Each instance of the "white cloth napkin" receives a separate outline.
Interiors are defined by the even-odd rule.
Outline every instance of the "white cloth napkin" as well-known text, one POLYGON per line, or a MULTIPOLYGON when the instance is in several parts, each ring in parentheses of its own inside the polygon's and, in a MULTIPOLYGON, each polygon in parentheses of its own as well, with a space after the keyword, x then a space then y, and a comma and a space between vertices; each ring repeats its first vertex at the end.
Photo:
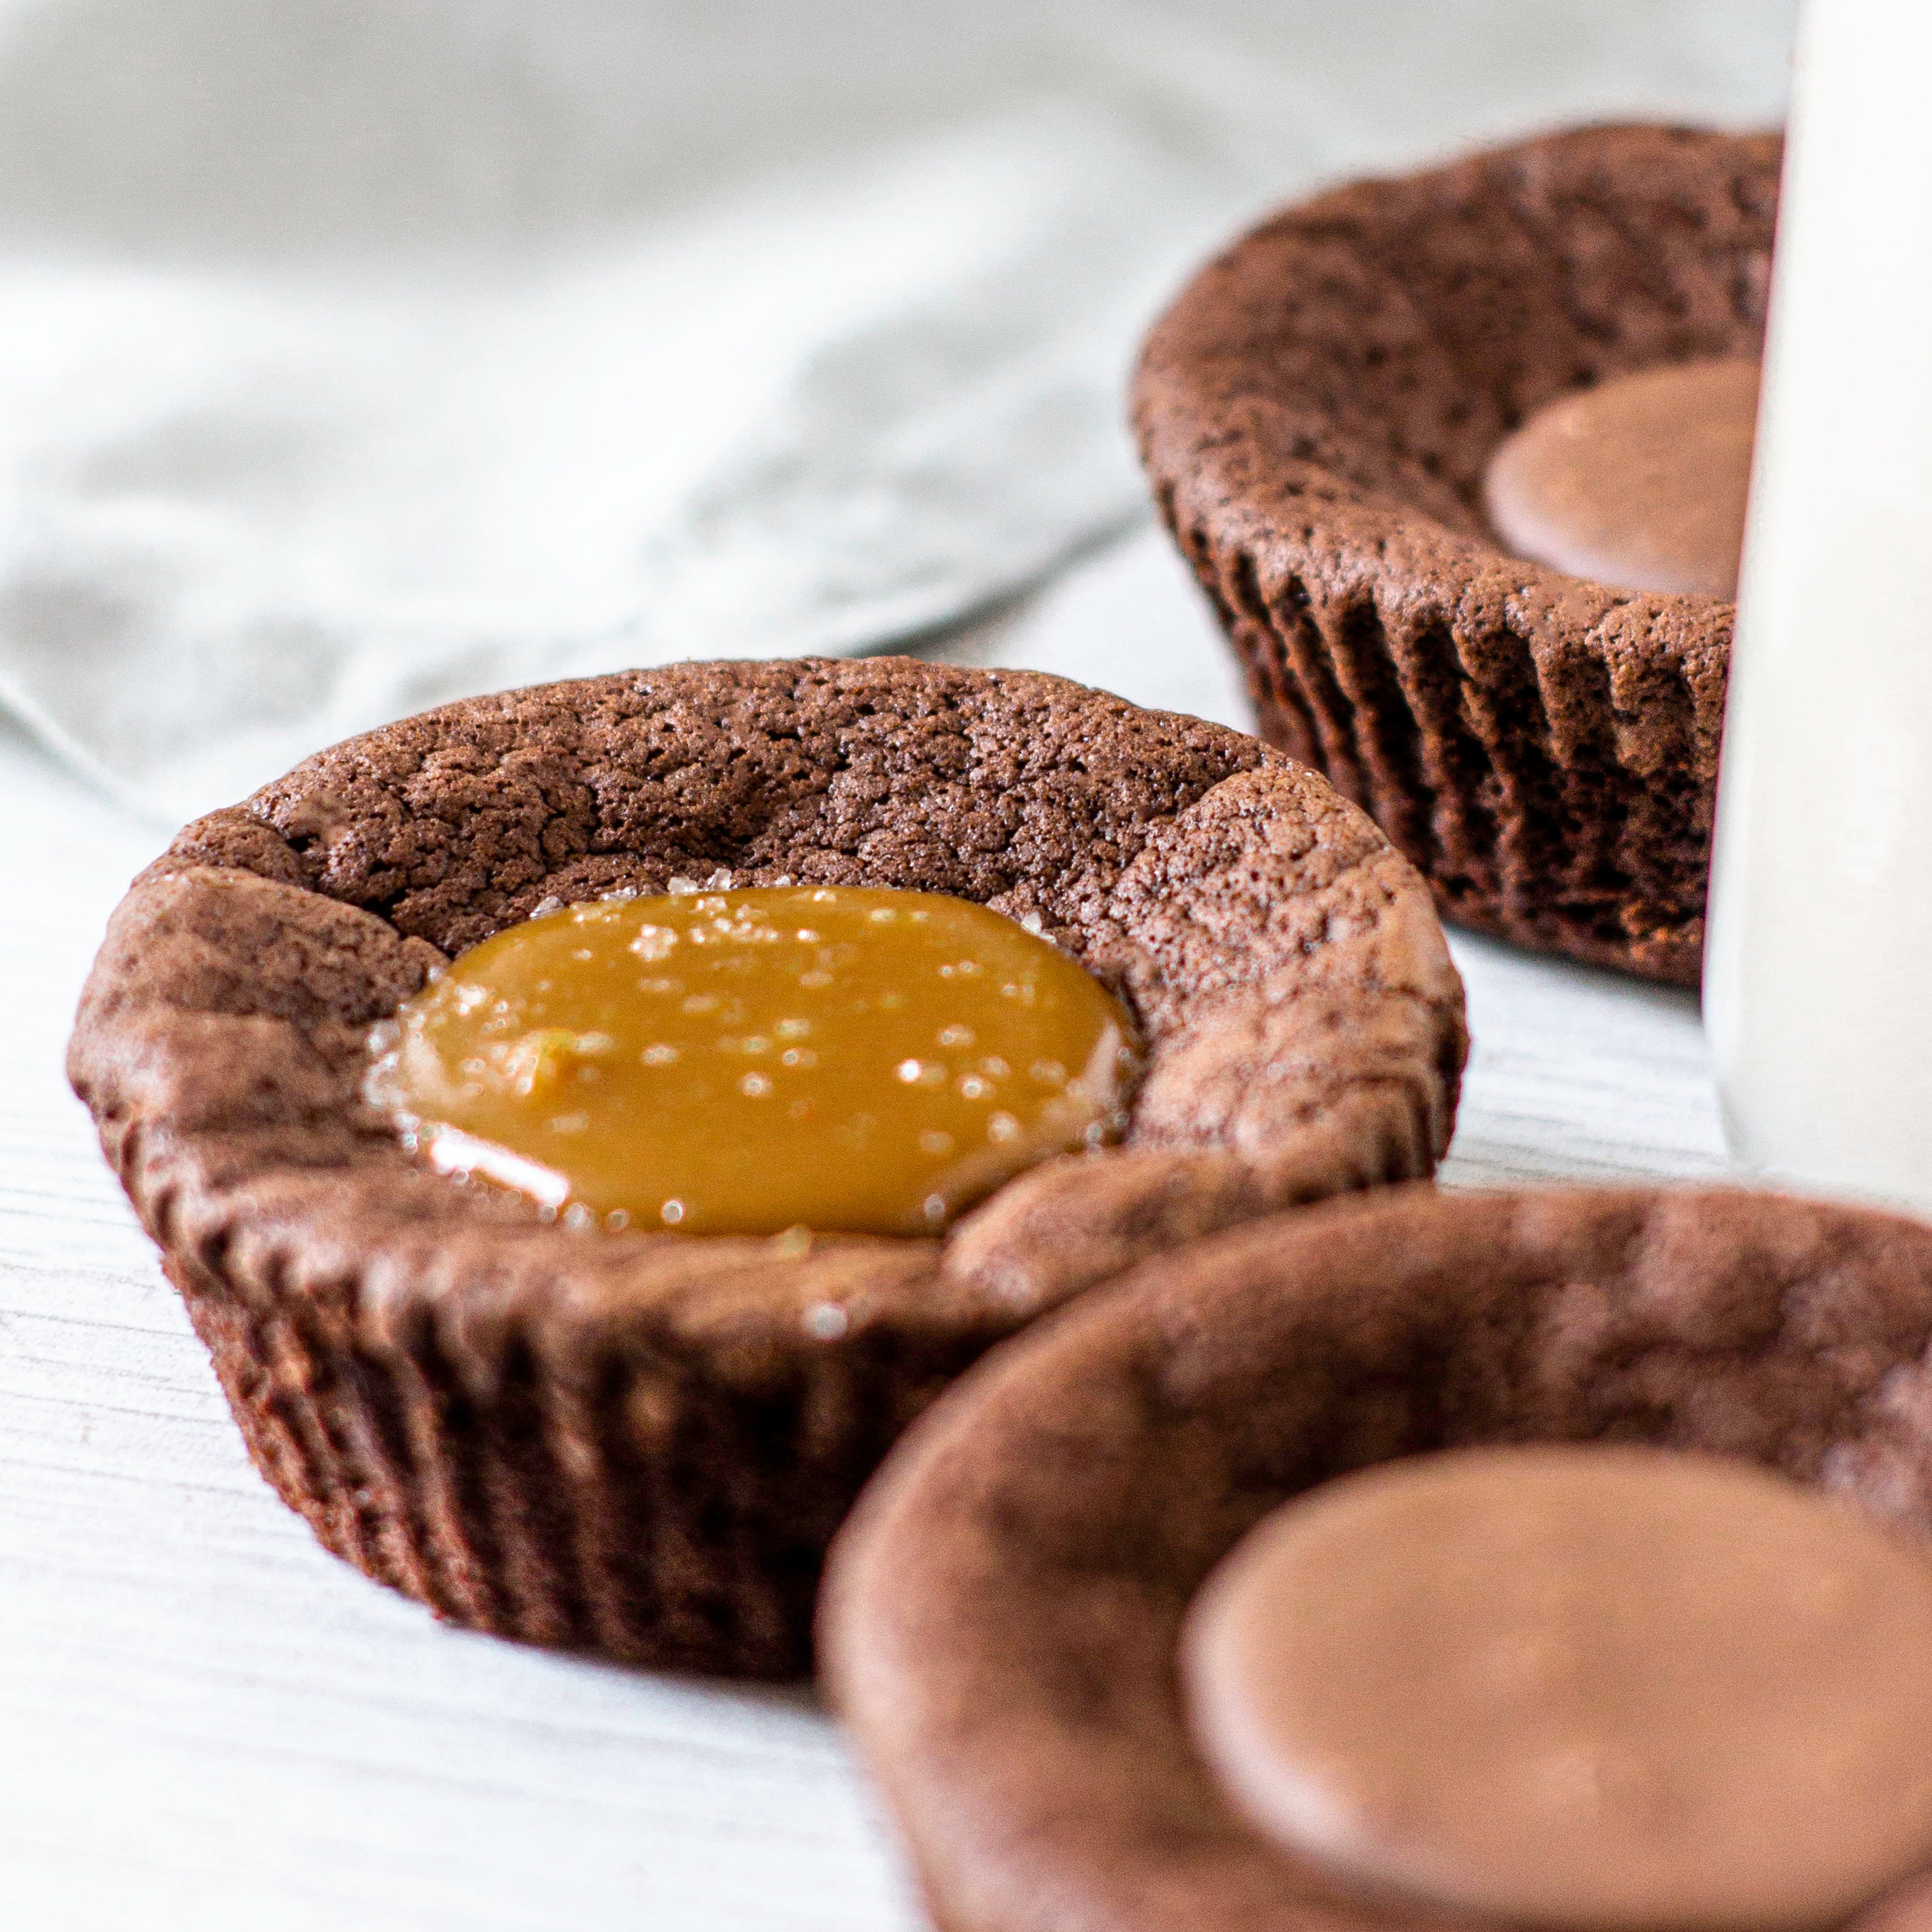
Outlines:
POLYGON ((1186 264, 1238 222, 1326 176, 1414 161, 1457 143, 1563 120, 1628 112, 1762 121, 1782 99, 1790 0, 0 0, 0 701, 127 798, 172 818, 226 800, 345 733, 468 691, 688 656, 880 649, 997 606, 1144 512, 1120 416, 1134 339, 1186 264))

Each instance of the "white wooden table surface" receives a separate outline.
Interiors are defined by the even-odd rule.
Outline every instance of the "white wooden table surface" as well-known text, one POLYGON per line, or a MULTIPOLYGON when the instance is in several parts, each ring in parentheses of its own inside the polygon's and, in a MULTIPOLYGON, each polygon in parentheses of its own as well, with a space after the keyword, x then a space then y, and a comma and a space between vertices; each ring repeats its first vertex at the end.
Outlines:
MULTIPOLYGON (((112 904, 166 836, 89 790, 0 723, 0 1925, 14 1932, 604 1932, 617 1928, 882 1932, 919 1923, 870 1801, 838 1736, 808 1696, 661 1679, 456 1634, 326 1556, 251 1470, 199 1345, 103 1164, 61 1070, 75 994, 112 904)), ((1476 1046, 1446 1179, 1453 1184, 1721 1174, 1726 1167, 1693 999, 1459 939, 1476 1046)), ((1234 676, 1162 544, 1146 532, 1096 560, 1028 611, 934 654, 1060 670, 1148 703, 1244 722, 1234 676)))

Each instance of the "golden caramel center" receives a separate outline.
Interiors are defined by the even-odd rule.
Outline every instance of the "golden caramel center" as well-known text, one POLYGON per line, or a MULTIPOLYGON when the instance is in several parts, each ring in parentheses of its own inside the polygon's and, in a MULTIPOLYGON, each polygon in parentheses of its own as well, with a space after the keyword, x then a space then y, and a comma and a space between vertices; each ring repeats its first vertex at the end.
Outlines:
POLYGON ((1118 1001, 1088 972, 1042 938, 981 905, 936 894, 845 887, 758 888, 583 904, 507 929, 470 950, 401 1009, 371 1076, 371 1094, 445 1172, 476 1174, 530 1194, 573 1221, 707 1234, 773 1234, 794 1228, 900 1235, 928 1234, 1024 1168, 1053 1154, 1099 1144, 1119 1132, 1132 1065, 1128 1019, 1118 1001))

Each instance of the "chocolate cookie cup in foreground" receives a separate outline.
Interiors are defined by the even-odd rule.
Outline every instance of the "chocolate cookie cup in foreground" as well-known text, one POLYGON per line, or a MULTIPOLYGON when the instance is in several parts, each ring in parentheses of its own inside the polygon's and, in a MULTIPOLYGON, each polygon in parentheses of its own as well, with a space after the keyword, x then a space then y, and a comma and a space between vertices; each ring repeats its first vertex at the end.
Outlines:
POLYGON ((213 1358, 257 1464, 328 1547, 466 1626, 653 1664, 778 1677, 804 1670, 822 1552, 855 1494, 900 1429, 978 1354, 1043 1310, 1154 1250, 1293 1202, 1427 1174, 1448 1139, 1465 1042, 1460 991, 1424 886, 1367 820, 1318 778, 1250 737, 1044 676, 880 660, 676 666, 466 700, 355 739, 184 831, 118 908, 82 1002, 71 1076, 213 1358), (982 902, 1054 940, 1129 1003, 1146 1057, 1121 1144, 1033 1168, 937 1240, 823 1236, 806 1240, 571 1229, 516 1194, 455 1184, 410 1154, 363 1096, 370 1032, 445 959, 551 902, 666 891, 675 880, 919 888, 982 902))
POLYGON ((1314 766, 1367 809, 1430 879, 1448 917, 1530 946, 1688 986, 1699 976, 1716 763, 1734 605, 1715 596, 1628 592, 1507 555, 1482 507, 1485 466, 1507 436, 1540 406, 1616 375, 1700 358, 1756 356, 1761 344, 1780 150, 1778 137, 1626 126, 1550 136, 1412 177, 1353 185, 1277 215, 1204 268, 1158 324, 1144 347, 1133 394, 1140 446, 1163 514, 1244 664, 1263 736, 1314 766))
POLYGON ((1411 1189, 1248 1226, 1160 1258, 1000 1350, 929 1413, 886 1465, 834 1549, 820 1617, 827 1682, 901 1824, 936 1922, 948 1932, 1054 1932, 1072 1924, 1120 1932, 1342 1932, 1442 1925, 1432 1912, 1366 1900, 1262 1838, 1213 1779, 1184 1712, 1177 1648, 1190 1603, 1219 1562, 1277 1505, 1333 1477, 1418 1452, 1483 1444, 1634 1442, 1742 1457, 1850 1498, 1916 1535, 1932 1530, 1932 1228, 1883 1215, 1738 1191, 1581 1191, 1453 1196, 1411 1189))

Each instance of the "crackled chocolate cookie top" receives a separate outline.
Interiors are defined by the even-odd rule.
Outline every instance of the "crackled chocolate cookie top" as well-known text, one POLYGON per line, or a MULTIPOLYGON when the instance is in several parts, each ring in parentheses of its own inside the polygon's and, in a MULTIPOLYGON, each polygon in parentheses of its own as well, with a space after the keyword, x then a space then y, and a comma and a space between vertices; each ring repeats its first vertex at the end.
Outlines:
POLYGON ((262 1465, 331 1545, 464 1622, 654 1662, 778 1674, 802 1669, 820 1556, 851 1498, 896 1432, 966 1363, 1040 1311, 1159 1249, 1302 1200, 1427 1174, 1448 1141, 1465 1044, 1460 989, 1424 886, 1367 818, 1314 776, 1244 735, 1042 676, 879 660, 677 665, 464 700, 324 751, 248 801, 188 826, 118 909, 84 996, 69 1065, 130 1197, 188 1298, 262 1465), (724 1234, 572 1226, 538 1202, 434 1172, 364 1094, 370 1033, 456 954, 537 912, 685 883, 715 892, 844 886, 946 893, 1015 920, 1091 973, 1131 1012, 1144 1065, 1118 1145, 1051 1159, 1002 1186, 939 1238, 724 1234))
POLYGON ((1755 358, 1706 359, 1622 376, 1545 406, 1497 448, 1484 479, 1484 506, 1498 533, 1514 554, 1621 590, 1736 598, 1756 415, 1760 366, 1755 358))
POLYGON ((1740 1461, 1669 1454, 1650 1448, 1561 1445, 1470 1449, 1391 1462, 1324 1486, 1265 1519, 1210 1576, 1190 1610, 1183 1649, 1194 1726, 1210 1762, 1263 1833, 1369 1892, 1573 1932, 1802 1932, 1830 1924, 1932 1856, 1932 1561, 1865 1515, 1740 1461))
MULTIPOLYGON (((1208 1767, 1190 1720, 1176 1660, 1189 1611, 1215 1568, 1273 1510, 1332 1478, 1429 1451, 1503 1444, 1642 1444, 1742 1459, 1865 1509, 1915 1540, 1932 1534, 1932 1228, 1888 1216, 1737 1190, 1560 1191, 1450 1196, 1414 1188, 1253 1224, 1162 1257, 999 1352, 934 1409, 874 1484, 834 1553, 820 1616, 829 1684, 904 1832, 937 1917, 952 1932, 1051 1932, 1076 1922, 1123 1932, 1394 1932, 1443 1924, 1441 1908, 1373 1896, 1258 1828, 1208 1767)), ((1910 1848, 1895 1838, 1861 1874, 1870 1890, 1905 1874, 1910 1848)), ((1915 1708, 1924 1694, 1916 1663, 1893 1692, 1915 1708)))
MULTIPOLYGON (((409 1157, 361 1096, 365 1032, 448 957, 539 909, 616 892, 823 884, 941 892, 986 904, 1051 938, 1126 999, 1145 1036, 1148 1066, 1121 1148, 1034 1169, 958 1226, 944 1257, 958 1294, 1010 1309, 1036 1307, 1179 1234, 1262 1210, 1270 1202, 1423 1171, 1445 1142, 1462 1044, 1459 986, 1419 883, 1360 813, 1252 739, 1198 721, 1150 712, 1054 678, 875 661, 683 666, 464 701, 324 752, 246 803, 189 826, 122 908, 89 989, 75 1039, 76 1078, 112 1126, 124 1108, 230 1138, 218 1188, 200 1180, 192 1136, 137 1140, 143 1160, 189 1164, 176 1199, 228 1217, 269 1173, 358 1247, 432 1229, 449 1256, 480 1240, 592 1276, 686 1267, 706 1279, 729 1252, 637 1234, 584 1245, 536 1223, 536 1205, 460 1191, 409 1157)), ((919 1242, 844 1263, 881 1276, 881 1297, 940 1259, 919 1242)), ((747 1288, 764 1302, 802 1279, 758 1262, 747 1288)))

